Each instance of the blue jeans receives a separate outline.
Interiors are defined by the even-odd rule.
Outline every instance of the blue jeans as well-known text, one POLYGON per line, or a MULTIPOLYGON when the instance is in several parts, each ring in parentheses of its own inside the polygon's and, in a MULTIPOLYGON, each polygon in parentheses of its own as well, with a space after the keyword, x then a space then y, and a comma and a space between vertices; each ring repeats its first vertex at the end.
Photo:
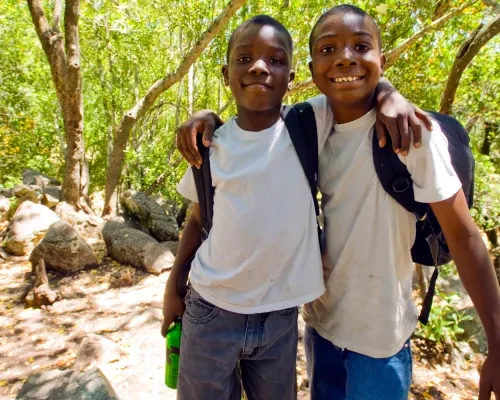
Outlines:
POLYGON ((309 376, 311 400, 408 400, 412 374, 412 358, 409 339, 400 351, 392 357, 386 358, 374 358, 338 347, 319 335, 312 327, 306 326, 304 339, 307 362, 307 371, 309 376))
POLYGON ((298 337, 297 319, 298 315, 297 307, 271 312, 245 315, 231 312, 221 309, 203 299, 197 292, 191 289, 186 298, 186 308, 183 318, 178 385, 177 392, 178 400, 241 400, 241 383, 249 400, 296 400, 296 361, 298 337))

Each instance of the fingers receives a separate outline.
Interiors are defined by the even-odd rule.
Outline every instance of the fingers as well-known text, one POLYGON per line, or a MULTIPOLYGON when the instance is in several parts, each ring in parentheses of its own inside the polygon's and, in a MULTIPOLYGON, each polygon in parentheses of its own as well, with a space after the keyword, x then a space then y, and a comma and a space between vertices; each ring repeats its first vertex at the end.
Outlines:
POLYGON ((176 141, 177 147, 183 158, 187 160, 190 165, 200 164, 196 156, 197 151, 196 140, 196 129, 192 125, 188 123, 180 126, 177 130, 176 141), (193 142, 190 138, 194 135, 192 134, 193 129, 195 130, 194 139, 195 137, 194 145, 196 149, 192 150, 193 142))
POLYGON ((416 115, 412 113, 409 117, 410 127, 412 129, 413 133, 413 138, 414 146, 417 148, 421 146, 422 136, 422 125, 420 121, 416 115))
POLYGON ((420 121, 422 121, 428 130, 433 130, 432 124, 432 120, 429 115, 418 107, 414 106, 415 112, 415 114, 420 121))
POLYGON ((386 131, 384 126, 382 122, 380 122, 377 118, 375 126, 379 147, 385 147, 387 141, 386 136, 386 131))
POLYGON ((171 324, 173 323, 173 317, 166 318, 165 316, 163 323, 161 327, 161 334, 163 337, 167 337, 166 336, 171 324))
POLYGON ((407 156, 410 146, 411 142, 411 138, 409 134, 408 125, 408 119, 401 115, 397 117, 397 122, 400 138, 401 136, 400 147, 400 151, 403 156, 407 156))
POLYGON ((187 146, 186 153, 187 159, 190 164, 200 168, 202 160, 201 156, 198 149, 197 142, 198 129, 197 124, 193 124, 186 132, 186 141, 187 146))
POLYGON ((388 131, 392 141, 393 150, 397 153, 400 153, 401 147, 401 137, 398 125, 397 120, 393 119, 391 119, 387 121, 386 127, 388 131))
POLYGON ((205 127, 203 131, 203 135, 202 140, 205 147, 209 147, 210 144, 212 140, 213 133, 215 129, 215 125, 213 121, 206 121, 205 123, 205 127))

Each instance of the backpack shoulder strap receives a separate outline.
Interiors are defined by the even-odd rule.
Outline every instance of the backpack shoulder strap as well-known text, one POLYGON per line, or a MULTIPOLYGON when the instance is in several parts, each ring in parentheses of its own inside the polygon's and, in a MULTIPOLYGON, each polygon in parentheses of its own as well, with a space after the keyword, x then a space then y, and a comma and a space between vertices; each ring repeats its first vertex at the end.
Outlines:
POLYGON ((285 118, 285 123, 296 152, 308 181, 313 199, 316 215, 319 216, 319 207, 317 199, 318 171, 318 142, 316 121, 314 111, 311 105, 306 102, 302 102, 292 106, 285 118))
POLYGON ((214 188, 212 184, 210 161, 210 149, 204 146, 202 142, 202 135, 198 133, 197 140, 197 146, 201 156, 202 156, 202 164, 200 169, 193 166, 192 170, 195 182, 200 207, 202 222, 202 241, 206 240, 212 226, 213 218, 214 192, 214 188))

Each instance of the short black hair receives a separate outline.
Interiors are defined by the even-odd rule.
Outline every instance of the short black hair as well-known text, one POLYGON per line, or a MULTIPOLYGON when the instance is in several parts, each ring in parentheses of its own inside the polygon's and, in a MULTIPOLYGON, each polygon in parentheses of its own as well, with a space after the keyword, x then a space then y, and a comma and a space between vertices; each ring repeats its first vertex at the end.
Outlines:
POLYGON ((363 17, 368 17, 372 22, 375 27, 377 34, 377 39, 380 50, 382 48, 382 44, 380 30, 378 25, 374 18, 369 14, 362 9, 356 6, 348 4, 343 4, 332 8, 323 13, 315 24, 311 32, 309 39, 309 46, 310 54, 312 54, 312 49, 314 42, 318 26, 331 16, 339 14, 345 15, 348 14, 354 14, 363 17))
POLYGON ((270 26, 274 28, 284 36, 286 40, 287 50, 291 59, 293 52, 293 42, 290 34, 286 28, 278 21, 271 17, 266 15, 257 15, 247 20, 237 27, 232 33, 229 39, 226 56, 227 61, 229 61, 230 52, 235 42, 240 35, 247 29, 252 26, 258 26, 262 27, 266 26, 270 26))

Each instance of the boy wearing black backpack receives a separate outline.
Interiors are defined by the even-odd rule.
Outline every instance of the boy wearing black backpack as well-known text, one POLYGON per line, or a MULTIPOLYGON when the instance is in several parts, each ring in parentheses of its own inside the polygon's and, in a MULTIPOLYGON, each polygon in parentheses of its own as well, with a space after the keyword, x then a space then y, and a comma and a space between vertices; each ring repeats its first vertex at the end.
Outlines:
MULTIPOLYGON (((248 399, 292 399, 296 397, 297 306, 319 297, 325 291, 316 219, 315 200, 317 174, 309 172, 317 166, 317 151, 316 125, 312 129, 315 161, 310 163, 300 157, 304 150, 292 137, 292 131, 307 134, 305 130, 294 130, 303 119, 297 114, 310 113, 308 108, 282 109, 282 99, 293 77, 291 69, 292 41, 289 34, 281 24, 268 16, 257 16, 242 24, 231 36, 228 47, 228 65, 223 68, 224 80, 229 86, 237 104, 238 114, 217 130, 210 151, 210 174, 215 188, 212 230, 207 234, 199 204, 207 199, 199 199, 192 170, 188 169, 178 188, 183 196, 193 201, 192 213, 184 230, 174 265, 165 289, 163 335, 174 318, 183 316, 183 330, 178 387, 178 397, 182 399, 240 399, 240 387, 236 365, 241 367, 241 377, 248 399), (184 301, 178 287, 178 279, 182 264, 195 252, 190 279, 192 287, 184 301)), ((327 127, 318 118, 318 137, 326 139, 327 127)), ((308 142, 302 139, 301 146, 308 146, 308 142)))
MULTIPOLYGON (((488 336, 489 354, 481 374, 480 400, 489 399, 492 391, 500 400, 500 294, 497 280, 487 249, 470 215, 462 184, 452 164, 448 147, 464 158, 455 161, 458 167, 471 165, 470 153, 464 149, 468 144, 458 142, 455 137, 446 138, 439 124, 435 122, 432 134, 424 129, 421 148, 413 148, 406 157, 385 151, 374 144, 375 106, 374 97, 385 60, 381 52, 380 32, 373 18, 357 7, 342 5, 331 9, 320 17, 310 35, 311 71, 314 82, 329 101, 336 123, 319 157, 319 184, 325 221, 326 251, 333 267, 326 271, 326 294, 304 307, 304 318, 307 323, 305 340, 312 399, 385 400, 402 400, 408 398, 411 381, 411 353, 409 339, 417 323, 417 311, 412 300, 413 260, 429 255, 436 266, 442 263, 441 255, 449 248, 465 287, 473 300, 488 336), (418 230, 429 229, 425 236, 418 230), (423 246, 420 239, 430 241, 423 246), (416 217, 422 220, 416 224, 416 217)), ((437 115, 444 129, 455 120, 437 115)), ((462 175, 467 192, 472 178, 466 173, 462 175)))

